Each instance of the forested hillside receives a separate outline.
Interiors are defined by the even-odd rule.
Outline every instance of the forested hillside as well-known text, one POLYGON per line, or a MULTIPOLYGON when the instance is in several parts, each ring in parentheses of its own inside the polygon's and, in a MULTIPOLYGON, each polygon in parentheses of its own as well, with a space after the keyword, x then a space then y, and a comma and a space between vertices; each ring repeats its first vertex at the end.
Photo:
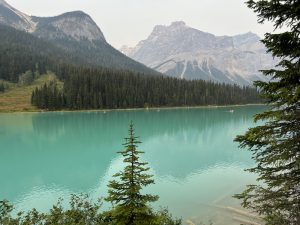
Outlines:
POLYGON ((19 76, 29 70, 33 72, 38 72, 41 74, 45 73, 47 69, 51 69, 55 64, 62 61, 71 63, 71 61, 76 62, 76 58, 69 56, 65 53, 51 44, 39 38, 37 38, 27 33, 22 31, 18 31, 13 28, 0 24, 0 79, 7 80, 13 82, 18 82, 19 76))
POLYGON ((260 102, 256 89, 249 87, 240 87, 236 85, 220 84, 198 80, 190 81, 174 78, 162 76, 145 76, 141 74, 125 71, 102 69, 91 69, 60 65, 55 72, 60 78, 64 77, 65 81, 63 92, 58 90, 55 83, 49 84, 35 90, 32 96, 32 104, 37 106, 38 108, 51 110, 64 108, 71 109, 95 109, 118 108, 155 107, 166 106, 189 106, 212 105, 243 104, 260 102))
MULTIPOLYGON (((112 64, 108 62, 109 60, 119 64, 121 68, 130 68, 134 71, 138 71, 147 72, 147 74, 158 74, 158 73, 138 63, 142 67, 127 66, 119 59, 112 56, 99 58, 97 51, 103 52, 114 51, 107 46, 103 45, 103 49, 92 49, 88 47, 88 44, 84 47, 76 45, 76 42, 69 40, 70 41, 61 40, 60 44, 74 50, 74 51, 65 50, 56 46, 55 44, 22 31, 0 24, 0 79, 4 79, 13 82, 18 82, 19 76, 29 70, 33 72, 37 71, 41 74, 46 72, 46 70, 54 70, 57 64, 65 63, 68 64, 79 65, 94 68, 112 68, 112 64), (82 50, 86 52, 86 54, 81 54, 82 50)), ((134 61, 130 59, 129 61, 134 61)))

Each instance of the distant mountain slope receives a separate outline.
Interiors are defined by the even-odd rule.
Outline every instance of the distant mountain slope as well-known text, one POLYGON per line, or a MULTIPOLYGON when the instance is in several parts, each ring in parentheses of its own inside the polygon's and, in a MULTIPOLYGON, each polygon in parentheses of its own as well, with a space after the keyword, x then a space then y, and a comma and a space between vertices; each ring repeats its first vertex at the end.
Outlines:
POLYGON ((157 74, 159 73, 131 59, 120 52, 107 43, 103 34, 100 29, 90 16, 80 11, 71 12, 53 17, 39 17, 29 16, 15 9, 3 0, 0 0, 0 24, 6 25, 22 31, 25 31, 50 42, 55 46, 63 50, 72 57, 81 59, 81 64, 85 64, 89 66, 97 66, 120 69, 131 70, 143 73, 152 74, 157 74))
POLYGON ((33 32, 35 29, 36 24, 33 22, 31 17, 19 11, 11 6, 6 2, 4 0, 0 0, 0 23, 3 24, 8 25, 17 29, 26 31, 31 32, 33 32))
POLYGON ((92 41, 99 41, 106 42, 105 38, 102 32, 95 22, 94 22, 90 16, 81 11, 75 11, 73 12, 69 12, 58 16, 52 17, 32 17, 33 21, 37 24, 36 31, 35 29, 34 34, 40 37, 51 40, 62 39, 73 39, 77 41, 87 40, 92 41))
POLYGON ((66 63, 73 64, 80 63, 81 59, 69 55, 65 52, 47 41, 34 36, 31 34, 24 31, 20 31, 15 29, 11 27, 0 24, 0 79, 8 80, 14 82, 18 82, 19 75, 27 71, 27 70, 36 71, 36 70, 41 74, 45 73, 47 69, 52 69, 53 65, 61 63, 66 63))
POLYGON ((245 34, 233 36, 217 36, 187 26, 184 22, 180 21, 167 26, 157 25, 148 38, 140 42, 137 46, 132 48, 125 46, 121 49, 122 52, 132 58, 160 72, 176 77, 190 79, 198 79, 209 80, 228 83, 235 83, 243 85, 251 85, 253 80, 264 80, 266 79, 258 70, 274 66, 275 62, 270 54, 266 54, 266 49, 257 35, 249 32, 245 34))

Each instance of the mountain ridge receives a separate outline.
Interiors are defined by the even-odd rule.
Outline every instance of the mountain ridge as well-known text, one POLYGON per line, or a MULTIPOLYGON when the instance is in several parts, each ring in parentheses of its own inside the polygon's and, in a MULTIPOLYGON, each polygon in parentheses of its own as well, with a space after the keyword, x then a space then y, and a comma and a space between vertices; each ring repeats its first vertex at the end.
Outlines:
POLYGON ((153 70, 142 64, 128 57, 117 50, 108 43, 99 27, 89 15, 82 11, 67 12, 54 17, 43 17, 29 16, 12 7, 5 0, 0 0, 0 24, 12 27, 18 30, 27 32, 35 36, 50 42, 53 45, 65 51, 67 55, 71 55, 81 58, 81 64, 92 67, 101 67, 125 70, 131 70, 137 72, 148 74, 159 74, 157 71, 153 70))
POLYGON ((50 34, 50 39, 58 37, 53 37, 53 33, 55 30, 59 38, 63 38, 64 36, 71 37, 78 41, 82 39, 86 39, 90 41, 97 40, 101 41, 106 42, 106 40, 101 30, 88 14, 87 14, 82 11, 71 11, 73 12, 68 12, 61 14, 57 16, 49 17, 32 17, 37 23, 37 27, 34 34, 40 37, 49 39, 50 34))
POLYGON ((0 0, 0 23, 13 27, 16 29, 23 30, 29 32, 34 32, 36 25, 32 20, 30 16, 22 12, 21 12, 10 5, 4 0, 0 0))
POLYGON ((251 85, 253 80, 267 80, 258 70, 274 66, 275 62, 270 54, 267 54, 265 46, 260 41, 260 37, 252 32, 231 36, 226 35, 222 36, 218 36, 187 26, 185 22, 181 21, 176 21, 167 26, 165 25, 156 25, 148 38, 139 42, 135 47, 130 47, 124 46, 120 49, 123 53, 136 60, 158 71, 179 78, 209 80, 224 83, 236 83, 242 85, 251 85))

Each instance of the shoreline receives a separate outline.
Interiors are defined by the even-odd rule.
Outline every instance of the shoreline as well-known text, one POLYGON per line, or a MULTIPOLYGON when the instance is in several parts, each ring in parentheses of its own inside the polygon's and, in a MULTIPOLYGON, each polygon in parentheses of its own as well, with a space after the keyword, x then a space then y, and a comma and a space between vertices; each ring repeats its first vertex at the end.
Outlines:
POLYGON ((193 106, 165 106, 159 107, 139 108, 129 108, 109 109, 90 109, 70 110, 56 110, 52 111, 42 110, 35 110, 29 111, 31 110, 25 111, 27 110, 13 111, 7 111, 3 110, 3 112, 0 108, 0 114, 14 113, 55 113, 60 112, 64 113, 71 112, 77 113, 75 112, 102 112, 123 111, 131 111, 150 110, 148 111, 155 110, 167 110, 184 109, 188 109, 209 108, 220 108, 233 107, 254 106, 261 106, 265 105, 266 106, 268 104, 258 103, 252 104, 244 104, 224 105, 213 105, 193 106))

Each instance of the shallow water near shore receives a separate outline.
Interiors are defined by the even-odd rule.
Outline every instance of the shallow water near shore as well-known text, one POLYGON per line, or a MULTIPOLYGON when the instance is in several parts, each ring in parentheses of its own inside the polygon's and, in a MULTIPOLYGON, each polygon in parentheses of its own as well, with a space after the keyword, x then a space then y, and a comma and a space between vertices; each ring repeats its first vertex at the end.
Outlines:
MULTIPOLYGON (((233 142, 236 135, 242 134, 250 127, 254 126, 253 115, 265 110, 266 106, 249 106, 178 109, 117 111, 30 113, 0 114, 0 175, 1 179, 0 192, 0 199, 7 199, 15 204, 16 210, 26 210, 34 207, 43 211, 47 210, 61 197, 68 199, 71 193, 88 193, 94 199, 106 196, 107 192, 106 186, 114 173, 118 172, 122 167, 122 159, 116 152, 122 149, 123 138, 127 136, 128 125, 131 120, 135 123, 136 133, 142 142, 140 149, 146 152, 142 158, 148 162, 155 179, 156 184, 144 190, 160 196, 159 201, 153 207, 166 206, 174 216, 195 222, 201 221, 206 222, 211 221, 215 224, 239 224, 234 218, 234 210, 239 208, 239 202, 231 197, 235 193, 242 191, 246 184, 255 182, 255 175, 247 173, 243 170, 254 165, 249 152, 238 149, 238 144, 233 142)), ((108 203, 103 205, 104 209, 109 207, 108 203)))

